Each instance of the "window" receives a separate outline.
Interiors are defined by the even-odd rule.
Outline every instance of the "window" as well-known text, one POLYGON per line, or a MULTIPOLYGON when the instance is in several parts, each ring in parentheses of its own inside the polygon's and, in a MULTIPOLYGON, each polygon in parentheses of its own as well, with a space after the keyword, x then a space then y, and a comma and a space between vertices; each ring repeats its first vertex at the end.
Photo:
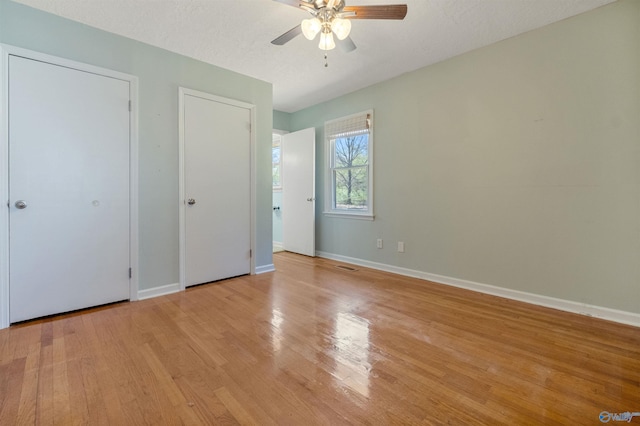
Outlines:
POLYGON ((325 136, 327 149, 328 167, 327 188, 325 214, 338 216, 359 218, 373 220, 373 146, 372 123, 373 110, 361 113, 326 122, 325 127, 325 136))
POLYGON ((281 150, 281 141, 282 135, 278 133, 273 133, 272 138, 272 175, 273 189, 278 190, 282 189, 281 150))

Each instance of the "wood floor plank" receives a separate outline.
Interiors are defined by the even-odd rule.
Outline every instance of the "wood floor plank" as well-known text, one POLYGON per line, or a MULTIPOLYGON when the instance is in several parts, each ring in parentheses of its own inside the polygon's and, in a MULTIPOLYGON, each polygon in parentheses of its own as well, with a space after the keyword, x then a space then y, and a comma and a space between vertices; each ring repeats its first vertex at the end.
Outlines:
POLYGON ((352 271, 337 268, 338 262, 284 253, 273 256, 277 272, 244 277, 193 287, 184 292, 138 302, 122 303, 23 323, 0 331, 0 424, 182 425, 211 424, 319 424, 534 425, 599 424, 599 412, 640 411, 640 329, 360 267, 352 271))
POLYGON ((68 423, 72 423, 71 407, 71 403, 69 399, 72 394, 71 390, 69 387, 67 372, 68 364, 65 362, 57 362, 53 364, 53 415, 54 423, 59 424, 68 423))
POLYGON ((34 401, 36 405, 34 413, 36 417, 35 423, 39 425, 54 425, 53 390, 53 342, 52 327, 43 327, 43 331, 47 334, 47 337, 42 339, 39 356, 40 360, 38 368, 38 372, 37 395, 34 401))
POLYGON ((2 381, 4 385, 1 389, 4 395, 0 409, 0 424, 14 424, 18 417, 21 397, 22 393, 26 359, 27 358, 17 358, 6 364, 2 371, 2 381))
POLYGON ((31 345, 30 351, 25 362, 24 369, 24 373, 22 379, 22 386, 17 417, 17 424, 31 424, 35 422, 38 383, 40 352, 40 343, 31 345))

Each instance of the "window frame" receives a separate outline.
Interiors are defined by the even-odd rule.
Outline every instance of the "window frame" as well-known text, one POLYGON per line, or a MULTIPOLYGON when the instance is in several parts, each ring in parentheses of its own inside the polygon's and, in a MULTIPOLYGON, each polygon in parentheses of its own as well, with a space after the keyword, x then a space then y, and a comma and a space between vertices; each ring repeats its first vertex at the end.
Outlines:
POLYGON ((283 180, 282 157, 282 136, 289 132, 280 130, 272 129, 272 143, 271 147, 272 151, 272 159, 273 157, 273 148, 276 146, 275 137, 278 136, 280 141, 276 142, 280 149, 280 160, 279 164, 280 176, 280 186, 273 185, 273 170, 274 164, 272 160, 272 191, 282 191, 283 185, 283 180))
POLYGON ((368 110, 326 121, 324 127, 325 157, 325 196, 324 215, 330 217, 346 218, 366 220, 374 220, 374 152, 374 118, 373 109, 368 110), (334 150, 336 138, 332 138, 328 133, 328 126, 341 122, 345 122, 358 117, 362 117, 368 119, 368 143, 367 186, 367 200, 366 209, 341 209, 335 208, 335 186, 334 171, 339 168, 334 168, 334 150))

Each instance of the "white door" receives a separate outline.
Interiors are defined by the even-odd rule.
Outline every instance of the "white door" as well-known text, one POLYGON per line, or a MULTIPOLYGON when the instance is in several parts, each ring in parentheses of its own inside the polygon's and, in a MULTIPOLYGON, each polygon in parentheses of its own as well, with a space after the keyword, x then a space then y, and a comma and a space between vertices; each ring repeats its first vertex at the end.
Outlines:
POLYGON ((251 156, 251 109, 223 102, 219 98, 193 91, 185 92, 183 88, 183 101, 184 196, 184 255, 183 262, 185 287, 250 273, 250 238, 251 156))
POLYGON ((315 256, 315 128, 310 128, 283 135, 281 143, 282 149, 282 210, 283 244, 284 250, 310 256, 315 256))
POLYGON ((10 259, 9 263, 10 321, 14 322, 122 300, 129 298, 129 82, 16 56, 9 56, 9 211, 10 259))

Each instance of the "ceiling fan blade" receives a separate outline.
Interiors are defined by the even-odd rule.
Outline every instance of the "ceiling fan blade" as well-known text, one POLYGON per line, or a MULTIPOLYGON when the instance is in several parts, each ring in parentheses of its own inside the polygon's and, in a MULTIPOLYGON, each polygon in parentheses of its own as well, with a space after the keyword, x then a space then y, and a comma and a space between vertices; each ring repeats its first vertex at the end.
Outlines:
POLYGON ((307 1, 299 0, 273 0, 290 6, 296 7, 300 7, 303 5, 308 6, 309 3, 307 1))
POLYGON ((347 53, 352 51, 356 49, 357 47, 351 38, 349 36, 343 40, 336 39, 336 42, 338 46, 343 52, 347 53))
POLYGON ((300 25, 296 25, 296 26, 270 42, 273 44, 276 45, 283 45, 302 33, 300 25))
POLYGON ((316 13, 317 9, 315 5, 312 1, 302 0, 273 0, 283 4, 291 6, 305 10, 310 12, 311 13, 316 13))
POLYGON ((353 19, 391 19, 400 20, 404 19, 407 13, 407 4, 400 4, 398 5, 386 5, 364 6, 347 6, 341 11, 345 13, 344 18, 353 19), (355 12, 354 16, 351 12, 355 12))

